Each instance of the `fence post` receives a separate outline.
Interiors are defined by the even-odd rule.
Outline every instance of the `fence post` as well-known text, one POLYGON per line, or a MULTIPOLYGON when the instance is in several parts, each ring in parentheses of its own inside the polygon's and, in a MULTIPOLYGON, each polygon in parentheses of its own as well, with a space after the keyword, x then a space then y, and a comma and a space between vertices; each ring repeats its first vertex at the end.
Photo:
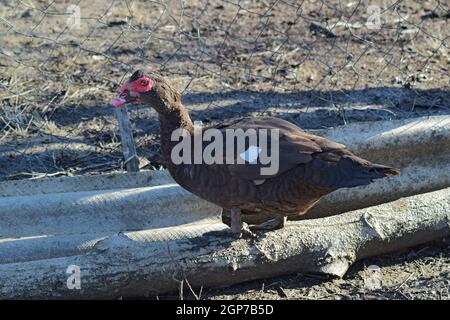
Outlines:
POLYGON ((127 110, 126 106, 119 107, 115 107, 115 111, 119 126, 122 146, 122 150, 124 158, 124 162, 127 172, 135 172, 139 171, 139 159, 138 159, 134 142, 132 129, 127 110))

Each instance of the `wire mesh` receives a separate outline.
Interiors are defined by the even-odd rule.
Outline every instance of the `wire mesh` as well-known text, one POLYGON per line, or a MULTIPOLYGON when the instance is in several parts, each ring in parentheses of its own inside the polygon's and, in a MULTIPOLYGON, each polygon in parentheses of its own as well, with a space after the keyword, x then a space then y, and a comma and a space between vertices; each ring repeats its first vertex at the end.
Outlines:
MULTIPOLYGON (((120 83, 135 69, 145 67, 159 72, 170 78, 183 94, 183 102, 189 109, 193 118, 209 123, 246 115, 271 115, 287 119, 306 129, 324 128, 359 121, 386 120, 437 114, 448 114, 450 107, 449 82, 449 10, 447 1, 326 1, 314 0, 296 1, 278 0, 106 1, 36 1, 0 0, 0 180, 52 176, 90 174, 124 169, 114 112, 106 106, 120 83)), ((155 111, 136 104, 130 109, 141 168, 160 169, 163 165, 159 145, 159 125, 155 111)))

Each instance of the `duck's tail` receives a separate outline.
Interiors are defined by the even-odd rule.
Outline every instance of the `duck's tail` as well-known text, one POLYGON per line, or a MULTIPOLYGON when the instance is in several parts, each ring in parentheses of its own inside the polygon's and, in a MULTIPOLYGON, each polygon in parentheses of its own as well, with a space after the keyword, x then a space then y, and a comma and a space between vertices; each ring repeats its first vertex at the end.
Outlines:
POLYGON ((378 179, 393 175, 400 175, 400 169, 388 166, 372 163, 364 159, 360 158, 345 150, 331 152, 322 154, 312 161, 310 167, 305 172, 305 177, 310 179, 317 186, 327 187, 335 189, 347 187, 347 188, 365 185, 368 185, 376 179, 378 179))
POLYGON ((367 185, 374 181, 374 180, 383 178, 389 176, 396 175, 400 175, 400 169, 379 164, 375 164, 357 157, 350 157, 352 158, 342 159, 340 163, 341 178, 338 184, 338 187, 354 187, 363 185, 367 185))
POLYGON ((399 175, 400 173, 400 169, 382 165, 378 164, 371 164, 371 169, 376 170, 374 171, 381 172, 384 176, 393 175, 399 175))

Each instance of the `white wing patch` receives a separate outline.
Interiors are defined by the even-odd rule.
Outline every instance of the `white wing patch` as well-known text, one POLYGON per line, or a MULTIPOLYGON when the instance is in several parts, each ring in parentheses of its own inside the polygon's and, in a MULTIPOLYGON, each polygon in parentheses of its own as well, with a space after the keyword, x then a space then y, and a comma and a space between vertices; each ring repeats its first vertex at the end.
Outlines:
POLYGON ((255 162, 258 158, 259 155, 262 150, 260 147, 254 146, 252 145, 245 151, 240 154, 241 159, 245 160, 247 162, 251 163, 255 162))
POLYGON ((259 179, 261 180, 253 180, 253 181, 255 185, 261 185, 262 184, 267 180, 263 179, 259 179))

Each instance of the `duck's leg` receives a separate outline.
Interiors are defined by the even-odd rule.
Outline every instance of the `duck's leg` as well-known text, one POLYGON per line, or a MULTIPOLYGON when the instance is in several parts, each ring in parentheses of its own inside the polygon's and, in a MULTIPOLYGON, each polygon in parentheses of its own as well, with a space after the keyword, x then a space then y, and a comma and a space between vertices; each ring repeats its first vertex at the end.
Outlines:
POLYGON ((284 227, 287 220, 287 216, 277 215, 276 217, 260 224, 250 226, 250 230, 273 230, 280 229, 284 227))
POLYGON ((231 209, 231 224, 230 222, 231 231, 232 235, 237 238, 241 238, 243 235, 246 236, 254 237, 254 235, 251 231, 246 223, 242 222, 241 213, 241 209, 236 207, 232 208, 231 209))
POLYGON ((231 210, 222 208, 221 216, 222 220, 223 223, 231 227, 231 210))

